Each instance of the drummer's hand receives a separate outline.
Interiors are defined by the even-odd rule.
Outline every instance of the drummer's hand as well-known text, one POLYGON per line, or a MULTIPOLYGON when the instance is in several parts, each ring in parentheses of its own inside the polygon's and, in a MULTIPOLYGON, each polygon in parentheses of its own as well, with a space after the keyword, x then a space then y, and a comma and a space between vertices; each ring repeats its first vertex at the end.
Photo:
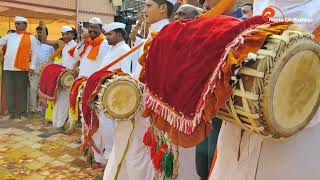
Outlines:
POLYGON ((80 61, 77 61, 74 65, 72 69, 72 70, 79 71, 80 61))
POLYGON ((75 68, 72 70, 76 73, 79 73, 79 68, 75 68))
POLYGON ((76 64, 72 69, 73 72, 75 73, 79 73, 79 68, 76 64))

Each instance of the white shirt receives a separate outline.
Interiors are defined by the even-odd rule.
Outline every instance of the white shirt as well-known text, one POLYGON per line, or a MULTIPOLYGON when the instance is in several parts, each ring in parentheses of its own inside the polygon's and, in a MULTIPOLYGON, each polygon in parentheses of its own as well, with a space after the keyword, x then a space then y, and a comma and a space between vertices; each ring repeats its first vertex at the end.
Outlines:
MULTIPOLYGON (((84 53, 80 59, 79 73, 79 77, 88 77, 90 76, 98 70, 99 70, 101 64, 104 58, 109 52, 111 47, 105 39, 101 44, 100 47, 99 52, 97 56, 96 60, 91 60, 87 58, 88 55, 92 48, 92 46, 88 46, 85 53, 84 53)), ((84 47, 84 46, 78 50, 76 49, 75 55, 79 56, 80 53, 84 47)))
MULTIPOLYGON (((131 50, 131 48, 124 42, 126 41, 122 41, 111 47, 110 51, 105 57, 102 62, 100 66, 100 69, 108 65, 123 55, 131 50)), ((131 72, 131 64, 132 60, 130 56, 129 56, 124 59, 111 67, 109 70, 121 69, 124 72, 130 74, 131 72)))
POLYGON ((152 23, 149 29, 149 32, 148 37, 151 37, 151 33, 156 32, 160 32, 164 26, 165 26, 170 23, 169 19, 165 19, 161 20, 153 24, 152 23))
MULTIPOLYGON (((151 33, 156 32, 160 32, 164 26, 165 26, 170 23, 169 19, 165 19, 161 20, 155 23, 150 25, 149 31, 148 38, 152 38, 151 33)), ((133 77, 134 79, 138 80, 140 75, 141 69, 142 71, 142 67, 139 63, 135 63, 138 65, 134 68, 133 77)), ((141 48, 137 51, 139 51, 139 57, 141 56, 143 52, 143 48, 141 48)))
POLYGON ((271 18, 279 18, 280 20, 284 18, 287 20, 292 21, 303 28, 311 32, 313 32, 320 24, 320 1, 318 0, 262 0, 255 0, 254 3, 254 8, 253 15, 262 15, 263 11, 268 7, 273 6, 273 10, 275 11, 275 16, 271 18))
POLYGON ((37 73, 39 69, 39 67, 43 64, 50 63, 49 58, 54 52, 55 51, 53 47, 49 45, 45 44, 39 43, 37 47, 37 54, 36 63, 34 65, 34 69, 37 73))
POLYGON ((72 57, 69 53, 69 49, 70 50, 76 46, 78 44, 73 40, 72 40, 68 42, 64 47, 62 51, 62 61, 58 62, 57 64, 61 65, 69 69, 72 69, 76 62, 77 62, 76 58, 72 57))
MULTIPOLYGON (((14 65, 17 53, 20 43, 23 34, 11 33, 12 34, 8 34, 1 38, 0 39, 0 46, 4 46, 7 45, 6 53, 4 57, 3 69, 5 70, 12 71, 21 71, 21 70, 14 67, 14 65)), ((39 45, 39 41, 32 35, 30 35, 31 41, 31 62, 30 69, 35 69, 35 65, 37 56, 37 46, 39 45)))

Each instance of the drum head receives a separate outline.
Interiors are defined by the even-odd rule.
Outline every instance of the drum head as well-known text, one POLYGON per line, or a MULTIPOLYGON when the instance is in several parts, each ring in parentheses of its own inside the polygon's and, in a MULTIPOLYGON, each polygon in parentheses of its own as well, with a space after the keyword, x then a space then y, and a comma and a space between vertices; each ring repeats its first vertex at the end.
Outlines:
POLYGON ((73 72, 66 72, 61 78, 61 84, 63 88, 67 88, 71 87, 75 80, 75 78, 73 74, 71 73, 73 72))
POLYGON ((272 133, 277 135, 280 137, 287 137, 292 135, 299 131, 307 125, 313 117, 319 107, 320 101, 320 45, 313 40, 301 38, 289 45, 280 55, 276 62, 272 71, 267 78, 268 82, 263 95, 262 105, 267 126, 272 133))
POLYGON ((141 101, 142 94, 140 88, 137 83, 129 77, 125 76, 118 76, 107 81, 104 87, 104 92, 102 98, 102 105, 104 108, 106 115, 110 116, 116 120, 126 120, 135 114, 139 109, 141 101))

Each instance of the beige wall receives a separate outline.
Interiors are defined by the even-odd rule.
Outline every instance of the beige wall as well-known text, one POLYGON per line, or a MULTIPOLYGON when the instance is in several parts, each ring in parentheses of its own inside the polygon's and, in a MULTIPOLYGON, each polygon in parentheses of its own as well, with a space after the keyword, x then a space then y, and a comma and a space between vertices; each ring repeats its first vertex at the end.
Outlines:
MULTIPOLYGON (((198 3, 200 1, 196 0, 183 0, 183 3, 191 4, 196 6, 200 6, 198 7, 202 6, 198 3)), ((237 3, 241 3, 239 4, 246 3, 253 3, 254 0, 237 0, 237 3)))
MULTIPOLYGON (((114 11, 112 7, 112 1, 108 0, 0 0, 0 16, 14 16, 18 15, 25 16, 30 18, 51 19, 58 19, 71 20, 75 21, 77 19, 76 16, 77 2, 78 4, 78 21, 82 22, 86 22, 92 17, 100 17, 104 23, 112 22, 114 18, 114 11)), ((76 24, 76 22, 73 23, 76 24)))
MULTIPOLYGON (((0 0, 0 1, 9 2, 19 3, 32 4, 37 4, 41 6, 41 5, 53 7, 63 8, 67 9, 71 9, 75 10, 76 8, 76 1, 78 0, 0 0)), ((86 1, 91 1, 89 0, 88 0, 86 1)))
POLYGON ((78 8, 79 10, 78 21, 82 22, 86 22, 92 17, 99 17, 104 23, 108 23, 113 22, 114 16, 114 11, 112 7, 112 5, 109 0, 80 0, 79 6, 78 8))

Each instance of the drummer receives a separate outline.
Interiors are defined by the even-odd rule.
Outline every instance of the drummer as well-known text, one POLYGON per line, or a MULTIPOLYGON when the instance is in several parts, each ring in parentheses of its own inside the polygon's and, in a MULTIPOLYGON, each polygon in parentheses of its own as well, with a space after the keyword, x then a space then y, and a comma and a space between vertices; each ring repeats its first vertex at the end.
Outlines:
MULTIPOLYGON (((64 128, 64 126, 68 117, 68 113, 70 89, 65 88, 63 89, 58 89, 56 100, 54 104, 52 116, 53 129, 48 133, 48 136, 59 133, 63 132, 64 128)), ((77 61, 76 60, 70 53, 70 50, 74 49, 77 45, 77 44, 74 39, 76 38, 76 32, 69 26, 62 26, 61 31, 62 37, 64 44, 62 51, 62 61, 58 63, 56 63, 65 67, 70 70, 73 69, 74 66, 77 61)))
MULTIPOLYGON (((126 34, 125 29, 126 25, 122 23, 116 22, 112 22, 114 23, 107 24, 103 26, 103 30, 108 42, 111 46, 110 52, 105 56, 101 63, 100 68, 101 69, 108 65, 117 59, 131 50, 131 48, 125 43, 124 39, 126 34)), ((97 112, 99 121, 99 128, 101 131, 96 132, 101 134, 101 140, 104 145, 104 149, 103 154, 105 159, 109 159, 113 144, 113 121, 105 115, 103 111, 97 112)), ((108 69, 109 71, 116 70, 121 70, 129 75, 131 72, 131 61, 130 56, 124 59, 108 69)), ((117 169, 117 166, 111 168, 113 169, 117 169)), ((108 163, 107 167, 108 166, 113 163, 108 163)))
MULTIPOLYGON (((283 141, 277 141, 266 139, 257 135, 246 132, 231 123, 223 122, 217 145, 217 159, 212 164, 212 172, 209 180, 251 180, 282 179, 289 179, 293 180, 304 179, 318 179, 320 173, 314 168, 320 160, 317 152, 320 150, 320 146, 318 142, 320 125, 318 123, 320 120, 320 110, 318 110, 309 127, 304 130, 295 136, 283 141)), ((289 12, 283 11, 284 15, 295 15, 299 18, 305 18, 313 12, 314 14, 312 17, 316 18, 319 13, 319 1, 307 1, 287 2, 267 0, 268 1, 255 1, 254 6, 254 15, 262 15, 264 9, 271 6, 287 9, 289 12), (308 12, 304 11, 308 8, 308 12)), ((319 20, 304 25, 304 27, 312 33, 319 24, 319 20)))
MULTIPOLYGON (((131 49, 124 40, 126 34, 125 29, 126 25, 122 23, 118 22, 114 22, 103 26, 103 27, 108 43, 112 46, 110 51, 104 59, 100 67, 101 69, 108 65, 119 58, 123 55, 130 51, 131 49)), ((111 150, 117 151, 117 149, 113 149, 116 147, 112 147, 113 143, 112 143, 114 135, 112 134, 116 131, 112 127, 112 119, 106 117, 103 111, 98 112, 99 123, 99 127, 101 129, 103 140, 106 145, 104 153, 105 158, 110 160, 105 170, 105 178, 109 179, 113 179, 114 174, 117 169, 118 165, 110 161, 116 159, 115 153, 111 153, 111 150), (111 154, 112 157, 110 157, 110 152, 111 154)), ((120 69, 127 74, 131 74, 131 63, 133 63, 129 55, 128 57, 120 61, 107 70, 115 70, 120 69)), ((119 122, 114 125, 116 126, 120 123, 127 123, 125 122, 119 122)), ((116 142, 117 140, 115 137, 114 139, 116 142)))
MULTIPOLYGON (((142 143, 144 135, 148 128, 150 124, 149 119, 142 117, 142 112, 138 112, 138 113, 135 117, 135 122, 133 131, 129 139, 129 143, 127 153, 120 168, 120 173, 118 177, 120 179, 145 180, 154 179, 155 172, 150 156, 149 152, 145 145, 142 143)), ((176 4, 176 0, 147 0, 144 11, 146 15, 145 16, 146 23, 151 25, 149 29, 148 42, 153 38, 152 34, 161 31, 163 27, 170 23, 169 19, 173 13, 174 5, 176 4)), ((184 176, 179 177, 179 179, 196 179, 197 177, 194 166, 193 167, 195 154, 194 149, 188 153, 183 153, 183 156, 187 154, 189 156, 184 163, 179 163, 179 173, 184 176), (189 159, 192 163, 187 163, 189 159)), ((105 173, 104 179, 108 180, 110 179, 114 179, 115 173, 112 173, 110 169, 108 163, 105 173)), ((134 73, 133 74, 134 79, 138 80, 142 68, 139 64, 134 73)), ((136 41, 134 45, 139 45, 136 41)), ((142 55, 143 51, 140 51, 140 55, 142 55)))
MULTIPOLYGON (((89 37, 85 38, 84 44, 80 43, 75 50, 74 55, 77 59, 80 64, 78 68, 79 72, 79 77, 88 77, 100 69, 102 63, 104 59, 110 51, 111 47, 105 39, 104 35, 102 33, 102 26, 103 24, 100 18, 92 17, 89 21, 89 25, 88 29, 89 37)), ((111 148, 109 142, 104 141, 104 137, 105 133, 104 131, 109 131, 111 128, 103 128, 103 126, 100 126, 96 133, 92 136, 95 143, 96 147, 99 147, 99 152, 93 148, 95 161, 100 165, 103 166, 107 163, 107 160, 102 153, 111 148)), ((83 127, 85 124, 83 121, 83 127)))

